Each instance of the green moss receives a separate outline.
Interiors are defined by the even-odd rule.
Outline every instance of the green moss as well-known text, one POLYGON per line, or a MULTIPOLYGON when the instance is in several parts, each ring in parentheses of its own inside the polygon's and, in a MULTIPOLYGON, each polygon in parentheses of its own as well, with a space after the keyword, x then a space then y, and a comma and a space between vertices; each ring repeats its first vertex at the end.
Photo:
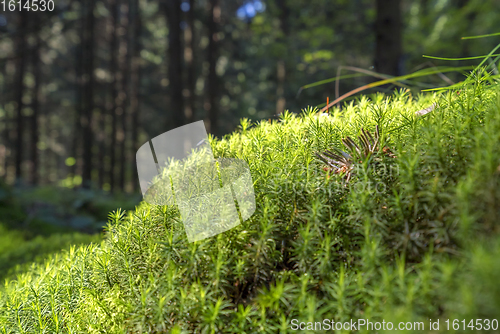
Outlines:
POLYGON ((43 265, 35 265, 0 289, 0 327, 5 332, 106 333, 152 333, 156 332, 219 333, 291 332, 291 319, 314 322, 329 319, 340 321, 362 318, 378 321, 423 321, 428 327, 428 320, 496 316, 500 310, 500 297, 496 287, 499 235, 498 231, 500 163, 500 96, 497 85, 483 84, 440 95, 424 95, 414 99, 401 91, 389 98, 379 94, 350 104, 328 116, 318 116, 312 109, 298 116, 287 112, 277 121, 249 125, 245 119, 239 131, 220 140, 210 139, 216 156, 244 159, 250 166, 256 194, 257 210, 249 220, 225 233, 194 243, 188 243, 176 208, 142 204, 133 211, 112 213, 109 218, 106 239, 100 243, 82 246, 50 256, 43 265), (361 127, 372 132, 377 124, 380 129, 381 140, 391 148, 396 157, 381 161, 376 167, 362 162, 347 186, 341 176, 327 174, 314 153, 341 146, 342 137, 359 135, 361 127), (413 112, 430 106, 436 100, 440 106, 426 116, 418 117, 413 112))

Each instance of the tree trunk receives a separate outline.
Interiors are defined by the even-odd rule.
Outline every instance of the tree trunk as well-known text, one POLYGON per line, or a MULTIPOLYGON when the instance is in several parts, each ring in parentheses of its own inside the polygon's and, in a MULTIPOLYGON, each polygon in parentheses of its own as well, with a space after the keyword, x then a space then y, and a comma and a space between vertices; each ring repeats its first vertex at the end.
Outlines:
POLYGON ((125 184, 126 166, 128 162, 127 145, 127 128, 128 110, 130 99, 130 94, 129 79, 131 62, 131 58, 130 37, 131 39, 130 30, 131 19, 129 3, 125 2, 122 6, 126 15, 125 14, 121 24, 122 29, 125 33, 122 39, 121 53, 122 53, 121 61, 122 67, 121 71, 122 73, 122 109, 119 140, 120 152, 121 156, 118 175, 119 177, 118 184, 121 191, 125 191, 125 184))
POLYGON ((133 4, 132 14, 134 19, 131 23, 133 23, 133 50, 131 70, 131 86, 130 103, 131 125, 131 135, 132 161, 133 171, 131 176, 132 178, 132 191, 137 191, 139 186, 137 168, 135 161, 135 154, 138 148, 138 138, 139 118, 138 118, 140 107, 139 108, 140 98, 140 66, 141 60, 140 53, 142 48, 141 43, 142 26, 140 9, 139 6, 139 0, 132 0, 133 4))
POLYGON ((216 70, 219 52, 218 31, 221 18, 221 10, 219 0, 209 0, 209 8, 208 31, 209 38, 208 53, 208 59, 209 69, 207 86, 207 106, 209 125, 209 132, 213 134, 217 133, 219 112, 218 107, 218 96, 219 92, 218 81, 216 70))
POLYGON ((31 182, 34 186, 38 184, 38 154, 39 126, 38 122, 39 114, 40 83, 41 76, 40 75, 41 71, 40 54, 40 46, 41 40, 38 33, 40 30, 40 21, 39 16, 35 14, 36 15, 32 15, 35 28, 36 40, 32 56, 33 60, 34 81, 32 109, 33 110, 31 126, 31 175, 32 173, 31 182))
POLYGON ((90 188, 92 181, 91 177, 92 171, 92 144, 93 140, 92 121, 92 115, 94 107, 94 59, 94 39, 95 19, 93 13, 95 5, 95 0, 88 0, 88 7, 86 11, 86 15, 85 22, 86 26, 84 31, 85 35, 83 40, 84 44, 84 68, 83 73, 84 77, 83 82, 83 113, 81 118, 81 122, 83 141, 83 159, 82 186, 85 188, 90 188))
POLYGON ((75 160, 75 164, 69 168, 69 176, 73 178, 82 174, 83 163, 81 158, 82 156, 82 132, 81 119, 84 113, 84 88, 83 76, 85 43, 83 43, 85 34, 85 18, 86 14, 85 9, 84 2, 82 2, 80 33, 81 41, 79 45, 75 50, 75 57, 76 61, 75 70, 76 81, 75 90, 76 107, 74 121, 74 125, 71 152, 72 150, 72 155, 75 160))
MULTIPOLYGON (((278 60, 277 65, 277 88, 276 95, 277 99, 276 108, 276 113, 277 115, 281 114, 284 110, 286 105, 285 90, 286 76, 287 71, 286 68, 286 61, 285 59, 286 55, 282 55, 281 59, 278 60)), ((279 10, 280 26, 282 34, 281 41, 286 47, 288 44, 289 28, 289 24, 288 20, 289 16, 289 9, 286 0, 277 0, 279 10)))
POLYGON ((195 55, 195 35, 194 16, 194 12, 195 0, 189 0, 189 10, 187 13, 187 27, 185 30, 185 50, 184 55, 186 64, 187 76, 187 93, 186 100, 185 113, 186 123, 190 123, 194 121, 194 117, 195 101, 196 97, 195 93, 196 77, 195 71, 196 71, 194 55, 195 55))
MULTIPOLYGON (((8 180, 8 173, 7 173, 9 166, 9 148, 11 147, 10 136, 10 126, 11 121, 9 113, 5 112, 3 125, 1 126, 2 132, 1 137, 3 141, 0 144, 0 157, 1 161, 0 172, 0 177, 4 180, 8 180)), ((0 96, 5 98, 6 94, 6 90, 3 88, 7 85, 2 85, 0 91, 0 96)), ((2 67, 2 72, 1 74, 4 78, 6 75, 6 67, 7 62, 5 62, 2 67)), ((2 100, 2 104, 6 101, 2 100)))
POLYGON ((400 62, 402 54, 402 30, 401 5, 401 0, 376 0, 376 11, 375 34, 376 39, 375 62, 375 67, 377 72, 395 76, 401 74, 400 66, 400 62))
POLYGON ((25 37, 27 26, 27 12, 20 12, 19 17, 19 24, 17 38, 17 56, 18 54, 17 67, 16 92, 17 111, 16 120, 16 145, 15 149, 16 153, 15 158, 15 174, 16 182, 21 180, 22 176, 23 141, 24 119, 22 112, 24 105, 23 101, 24 87, 25 62, 26 46, 26 35, 25 37))
POLYGON ((118 36, 117 32, 119 27, 119 13, 118 0, 112 0, 111 6, 112 28, 112 33, 110 46, 111 50, 110 63, 110 72, 112 77, 111 86, 111 101, 109 113, 111 116, 112 127, 111 132, 110 157, 110 164, 109 179, 111 191, 116 191, 116 186, 115 182, 116 178, 116 158, 117 152, 116 148, 117 138, 118 108, 117 102, 118 100, 117 74, 118 68, 118 36))
POLYGON ((181 35, 182 33, 180 25, 182 12, 181 11, 181 0, 166 0, 166 14, 168 22, 169 34, 169 44, 168 48, 169 64, 168 72, 169 74, 170 102, 171 124, 169 124, 168 128, 173 128, 181 126, 185 124, 184 110, 183 105, 183 93, 182 66, 182 51, 181 35))

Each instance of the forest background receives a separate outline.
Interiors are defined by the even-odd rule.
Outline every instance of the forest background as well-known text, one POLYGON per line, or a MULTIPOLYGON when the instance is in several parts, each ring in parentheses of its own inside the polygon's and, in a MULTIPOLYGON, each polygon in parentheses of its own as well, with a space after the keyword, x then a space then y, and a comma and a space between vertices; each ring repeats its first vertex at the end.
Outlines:
MULTIPOLYGON (((58 0, 44 1, 45 12, 39 0, 37 12, 32 5, 11 11, 9 6, 19 2, 5 1, 0 16, 0 178, 7 184, 22 186, 60 186, 68 188, 85 188, 114 193, 139 193, 134 152, 149 139, 178 126, 203 119, 210 134, 222 136, 235 130, 240 118, 245 117, 255 120, 274 118, 286 109, 297 112, 309 105, 322 106, 327 100, 380 78, 367 75, 366 70, 392 76, 404 75, 426 67, 477 64, 476 60, 446 61, 421 57, 427 55, 458 58, 486 55, 497 42, 493 39, 460 40, 462 36, 486 34, 500 31, 500 2, 475 0, 307 0, 185 0, 58 0), (337 92, 334 80, 338 74, 350 76, 341 81, 337 92)), ((425 88, 448 85, 463 79, 462 73, 445 73, 405 82, 416 93, 425 88)), ((387 85, 375 90, 389 92, 398 86, 387 85)))

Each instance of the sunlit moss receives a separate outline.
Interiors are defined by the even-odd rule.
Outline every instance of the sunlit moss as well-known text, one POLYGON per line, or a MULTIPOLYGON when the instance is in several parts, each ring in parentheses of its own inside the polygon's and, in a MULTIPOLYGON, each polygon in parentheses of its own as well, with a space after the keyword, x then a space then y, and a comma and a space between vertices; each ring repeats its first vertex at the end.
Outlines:
POLYGON ((243 119, 238 131, 219 140, 211 136, 209 140, 215 157, 244 159, 249 166, 256 194, 256 212, 250 219, 219 235, 189 244, 178 210, 173 206, 153 206, 143 202, 133 212, 118 211, 110 214, 106 237, 102 244, 77 247, 49 257, 43 265, 36 265, 0 289, 0 328, 7 332, 159 332, 192 332, 233 333, 278 332, 278 328, 290 328, 290 320, 308 321, 366 319, 393 321, 424 321, 427 325, 429 319, 495 318, 500 310, 500 293, 497 285, 499 252, 500 154, 500 104, 497 81, 486 83, 477 78, 458 92, 422 95, 414 99, 407 91, 400 91, 391 98, 380 94, 362 98, 321 117, 313 107, 298 115, 285 111, 278 120, 253 123, 243 119), (341 138, 358 136, 361 128, 373 132, 378 125, 381 140, 393 149, 395 157, 380 162, 391 174, 371 173, 370 164, 363 164, 345 187, 342 178, 325 171, 314 153, 341 146, 341 138), (419 118, 414 113, 435 103, 439 106, 419 118))

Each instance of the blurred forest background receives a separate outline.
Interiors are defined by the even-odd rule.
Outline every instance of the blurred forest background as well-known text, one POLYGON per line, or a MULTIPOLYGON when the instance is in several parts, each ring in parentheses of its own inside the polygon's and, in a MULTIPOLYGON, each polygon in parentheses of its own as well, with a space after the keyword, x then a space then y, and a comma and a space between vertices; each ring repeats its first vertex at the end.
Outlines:
MULTIPOLYGON (((45 2, 52 11, 8 10, 9 1, 0 15, 0 178, 7 184, 23 186, 54 185, 70 188, 91 188, 116 193, 139 193, 134 152, 147 140, 173 128, 198 120, 204 120, 209 132, 218 137, 235 130, 241 117, 257 120, 275 117, 286 109, 297 112, 309 105, 320 105, 335 97, 335 81, 301 90, 302 86, 335 77, 340 66, 348 66, 395 76, 438 65, 457 66, 467 65, 467 61, 444 61, 422 58, 423 54, 444 57, 467 57, 487 54, 496 43, 493 39, 461 40, 462 36, 485 34, 500 31, 500 1, 466 0, 148 0, 54 0, 45 2)), ((457 74, 435 75, 413 83, 416 90, 448 84, 462 79, 457 74)), ((340 94, 378 79, 358 74, 340 83, 340 94)), ((342 75, 355 74, 344 67, 342 75)), ((397 86, 386 86, 382 90, 389 91, 397 86)))

